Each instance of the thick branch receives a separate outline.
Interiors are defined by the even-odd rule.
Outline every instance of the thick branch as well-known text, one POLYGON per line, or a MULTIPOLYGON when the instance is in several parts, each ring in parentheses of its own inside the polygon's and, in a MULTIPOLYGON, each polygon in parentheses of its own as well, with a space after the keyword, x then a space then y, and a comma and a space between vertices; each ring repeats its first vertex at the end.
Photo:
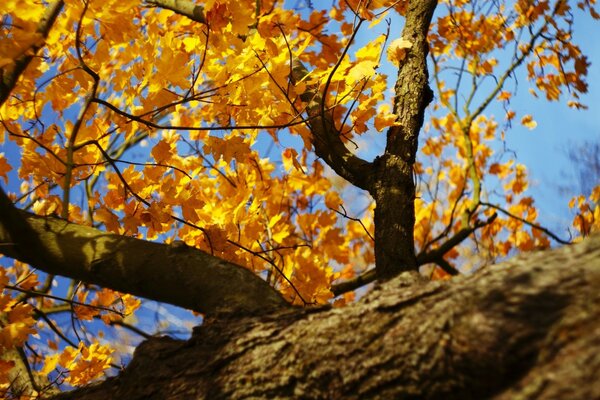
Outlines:
POLYGON ((195 2, 188 0, 147 0, 146 3, 150 5, 170 10, 176 13, 184 16, 189 18, 194 21, 205 24, 206 22, 203 6, 195 4, 195 2))
POLYGON ((8 256, 30 264, 34 267, 48 273, 60 275, 158 301, 168 303, 211 315, 223 313, 266 313, 289 306, 284 299, 261 279, 246 269, 191 247, 161 244, 103 232, 94 228, 75 224, 56 218, 38 216, 15 209, 6 195, 0 189, 0 252, 8 256))
MULTIPOLYGON (((13 65, 0 70, 0 101, 1 106, 8 98, 19 78, 34 57, 37 52, 43 45, 43 42, 32 46, 28 52, 16 60, 13 65)), ((45 39, 61 10, 64 4, 64 0, 56 0, 48 6, 46 12, 39 23, 36 31, 45 39)))
MULTIPOLYGON (((336 128, 330 111, 323 112, 323 96, 320 92, 318 85, 309 85, 301 98, 309 103, 306 108, 310 121, 310 128, 313 138, 312 143, 315 149, 315 153, 321 158, 339 175, 357 187, 367 190, 371 184, 373 176, 373 164, 358 157, 347 148, 341 139, 341 134, 336 128)), ((292 69, 292 78, 294 82, 298 82, 308 75, 307 69, 299 60, 294 59, 292 69)))
POLYGON ((422 283, 409 273, 404 273, 374 290, 357 303, 341 309, 306 310, 260 317, 213 321, 198 328, 190 341, 184 342, 166 338, 153 338, 139 346, 130 365, 122 374, 101 384, 59 396, 60 400, 149 399, 257 399, 280 398, 316 399, 342 398, 387 399, 600 399, 600 289, 600 235, 580 244, 552 251, 529 254, 469 276, 450 281, 422 283))

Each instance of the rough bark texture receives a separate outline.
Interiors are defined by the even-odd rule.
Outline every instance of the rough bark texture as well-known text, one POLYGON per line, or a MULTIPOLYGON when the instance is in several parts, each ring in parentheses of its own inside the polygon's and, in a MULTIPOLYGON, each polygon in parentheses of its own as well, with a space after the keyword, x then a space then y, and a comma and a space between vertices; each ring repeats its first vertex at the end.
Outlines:
POLYGON ((600 399, 600 235, 577 245, 519 257, 470 276, 443 282, 425 283, 409 271, 377 287, 358 303, 341 309, 290 310, 265 316, 210 321, 195 331, 192 339, 186 342, 163 337, 149 340, 138 348, 130 365, 120 376, 91 387, 60 395, 55 399, 182 399, 295 398, 326 399, 340 398, 519 399, 600 399))
POLYGON ((375 161, 376 174, 375 183, 368 189, 377 204, 374 215, 375 229, 375 251, 378 279, 388 279, 403 271, 417 270, 417 261, 415 256, 413 232, 415 217, 414 211, 415 185, 413 178, 413 168, 417 151, 418 136, 423 123, 424 110, 433 98, 428 83, 427 57, 428 51, 427 35, 437 0, 426 1, 410 1, 406 16, 406 21, 401 37, 413 43, 400 65, 395 88, 394 113, 398 116, 397 125, 389 128, 385 153, 375 161))

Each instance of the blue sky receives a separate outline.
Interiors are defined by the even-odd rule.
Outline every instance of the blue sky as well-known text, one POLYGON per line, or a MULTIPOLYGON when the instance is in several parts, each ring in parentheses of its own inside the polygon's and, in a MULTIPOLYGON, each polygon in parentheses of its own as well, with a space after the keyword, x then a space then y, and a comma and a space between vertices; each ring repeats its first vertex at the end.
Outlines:
MULTIPOLYGON (((566 224, 570 224, 572 218, 567 205, 570 195, 560 193, 557 186, 568 184, 568 176, 572 170, 572 165, 566 155, 566 149, 570 146, 581 144, 587 141, 600 141, 600 42, 598 38, 600 34, 600 21, 594 21, 589 16, 579 20, 574 33, 574 42, 580 46, 584 54, 588 55, 591 64, 588 77, 589 91, 581 100, 590 108, 586 110, 570 109, 563 101, 550 103, 544 99, 536 99, 526 93, 521 94, 512 105, 516 109, 523 110, 521 114, 533 114, 537 123, 537 128, 531 131, 519 124, 515 124, 507 136, 507 145, 516 151, 518 160, 528 166, 530 174, 530 192, 535 199, 540 211, 540 221, 559 232, 566 224)), ((573 191, 571 195, 578 195, 573 191)))
MULTIPOLYGON (((569 93, 565 93, 558 102, 548 102, 543 95, 538 99, 528 93, 529 86, 523 66, 517 71, 518 81, 517 95, 511 99, 510 108, 517 111, 517 116, 506 134, 505 146, 516 154, 516 161, 527 166, 529 174, 529 188, 526 194, 533 197, 539 212, 538 222, 554 231, 563 238, 567 238, 567 228, 571 225, 573 214, 567 206, 571 197, 581 193, 575 192, 576 184, 571 191, 561 192, 558 186, 569 187, 569 179, 574 168, 565 151, 570 147, 580 145, 587 141, 600 141, 600 43, 597 39, 600 35, 600 22, 577 10, 573 42, 579 45, 591 64, 588 71, 588 93, 580 98, 581 102, 589 107, 586 111, 568 108, 569 93), (521 117, 530 113, 537 123, 537 128, 530 130, 519 123, 521 117)), ((384 135, 364 135, 359 142, 366 145, 358 151, 363 157, 370 159, 384 151, 384 135)), ((496 101, 486 110, 485 115, 494 115, 500 124, 504 115, 503 110, 496 101)), ((397 17, 392 19, 390 41, 399 36, 403 21, 397 17)), ((373 33, 365 31, 356 38, 356 46, 363 46, 374 37, 373 33)), ((393 79, 395 71, 381 69, 393 79)), ((444 12, 441 4, 433 18, 444 12)), ((382 33, 385 29, 385 24, 381 23, 378 28, 382 33)), ((507 90, 512 90, 514 86, 509 82, 506 86, 507 90)))

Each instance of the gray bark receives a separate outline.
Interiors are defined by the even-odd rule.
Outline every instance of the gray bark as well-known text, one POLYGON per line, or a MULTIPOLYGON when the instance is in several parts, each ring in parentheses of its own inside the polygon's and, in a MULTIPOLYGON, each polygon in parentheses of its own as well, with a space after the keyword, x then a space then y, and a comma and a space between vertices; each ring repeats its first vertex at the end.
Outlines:
POLYGON ((335 398, 522 399, 600 399, 600 235, 579 244, 518 257, 470 276, 442 282, 424 282, 412 272, 407 272, 375 288, 357 303, 346 307, 278 311, 269 315, 211 320, 197 328, 189 341, 179 341, 164 337, 151 339, 139 346, 131 363, 121 375, 91 387, 60 395, 55 399, 195 399, 288 398, 330 399, 335 398))

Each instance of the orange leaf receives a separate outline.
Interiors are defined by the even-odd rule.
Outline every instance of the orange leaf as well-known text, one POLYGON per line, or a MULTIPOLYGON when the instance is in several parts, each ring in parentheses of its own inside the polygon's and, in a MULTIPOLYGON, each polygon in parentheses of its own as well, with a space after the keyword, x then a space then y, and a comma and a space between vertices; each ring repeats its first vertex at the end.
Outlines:
POLYGON ((5 183, 8 184, 8 177, 7 173, 11 171, 13 169, 11 165, 8 162, 4 155, 4 153, 0 153, 0 177, 4 179, 5 183))

